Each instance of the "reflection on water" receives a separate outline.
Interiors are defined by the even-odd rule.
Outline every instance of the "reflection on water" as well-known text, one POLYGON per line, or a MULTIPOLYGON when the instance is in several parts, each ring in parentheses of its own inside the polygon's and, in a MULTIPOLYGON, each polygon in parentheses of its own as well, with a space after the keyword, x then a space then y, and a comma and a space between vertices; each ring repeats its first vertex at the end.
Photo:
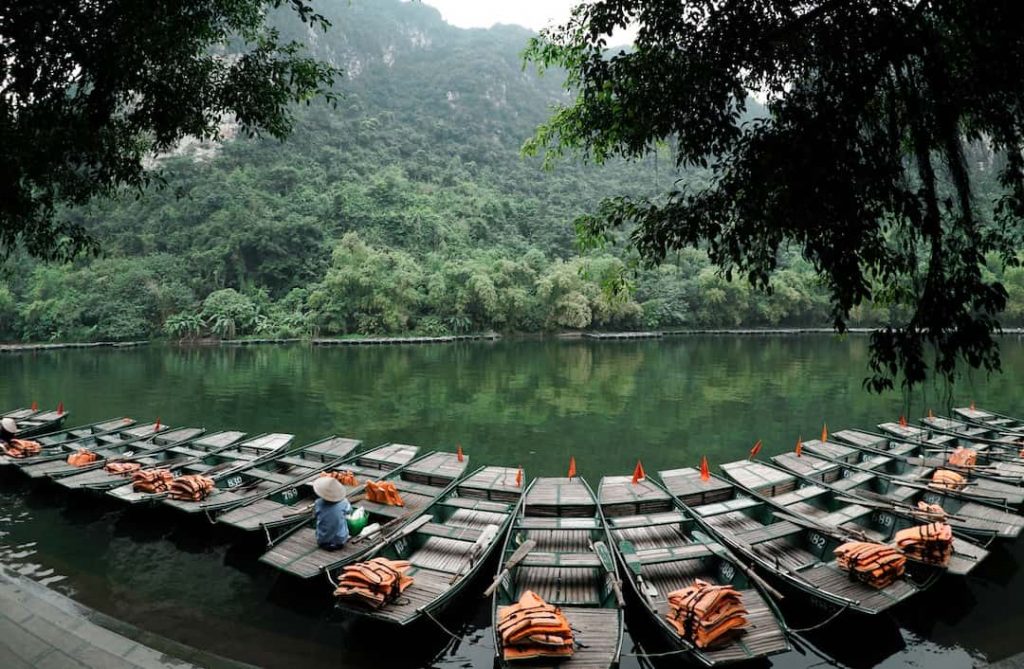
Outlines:
MULTIPOLYGON (((475 462, 525 466, 528 475, 561 475, 571 454, 594 484, 602 473, 628 473, 641 457, 647 470, 697 464, 703 454, 714 464, 745 456, 754 440, 763 439, 766 454, 789 450, 799 436, 816 436, 825 420, 831 429, 864 426, 945 406, 940 390, 931 387, 910 397, 866 395, 861 385, 866 369, 866 340, 825 337, 686 338, 633 342, 536 341, 438 346, 323 348, 308 347, 65 351, 0 357, 0 407, 65 401, 77 423, 126 414, 179 426, 293 432, 304 442, 332 433, 359 437, 369 444, 399 441, 437 448, 461 443, 475 462)), ((492 654, 487 603, 473 596, 464 597, 442 621, 459 639, 430 626, 402 633, 402 643, 395 643, 394 632, 334 614, 327 583, 295 584, 257 563, 263 537, 244 537, 195 518, 184 519, 164 509, 123 509, 111 500, 28 482, 15 472, 0 472, 0 562, 103 611, 179 641, 245 661, 274 667, 377 667, 386 648, 389 666, 490 667, 492 654)), ((1018 569, 1024 548, 1000 546, 971 579, 947 579, 891 616, 831 626, 809 633, 796 650, 772 662, 790 669, 823 665, 822 653, 853 667, 963 667, 1024 652, 1024 639, 1015 631, 1024 616, 1024 578, 1018 569)), ((1016 338, 1004 341, 1004 375, 965 383, 957 399, 1021 414, 1012 382, 1024 367, 1024 347, 1016 338)), ((631 613, 623 667, 678 666, 678 658, 641 659, 634 654, 664 650, 631 613)), ((793 627, 813 627, 827 615, 790 596, 782 607, 793 627)))

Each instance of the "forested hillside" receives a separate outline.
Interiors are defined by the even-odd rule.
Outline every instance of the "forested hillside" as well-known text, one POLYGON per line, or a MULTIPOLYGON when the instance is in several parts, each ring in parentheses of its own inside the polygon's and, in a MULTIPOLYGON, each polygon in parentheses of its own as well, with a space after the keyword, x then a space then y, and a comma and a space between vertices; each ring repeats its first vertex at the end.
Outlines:
MULTIPOLYGON (((0 290, 0 339, 46 340, 259 335, 284 336, 402 333, 442 334, 491 329, 528 332, 584 328, 652 328, 828 324, 828 306, 808 264, 794 254, 781 258, 773 295, 762 295, 716 274, 701 251, 687 252, 658 268, 629 272, 625 250, 578 253, 572 221, 608 195, 656 193, 678 178, 699 179, 700 174, 676 175, 669 155, 640 164, 620 163, 598 167, 563 162, 546 172, 538 160, 521 158, 520 146, 564 94, 557 71, 541 76, 522 67, 520 54, 530 32, 513 27, 466 31, 446 25, 432 7, 393 0, 356 0, 325 5, 334 27, 328 34, 300 32, 298 21, 280 27, 346 71, 337 108, 318 102, 300 109, 294 134, 286 143, 236 136, 228 119, 222 144, 186 146, 156 162, 167 184, 66 213, 86 226, 99 240, 104 255, 65 266, 12 259, 0 290), (631 290, 615 294, 607 288, 626 269, 631 290)), ((1024 314, 1024 273, 1005 277, 1012 296, 1007 322, 1018 322, 1024 314)), ((858 314, 863 324, 887 318, 881 306, 876 312, 858 314)))

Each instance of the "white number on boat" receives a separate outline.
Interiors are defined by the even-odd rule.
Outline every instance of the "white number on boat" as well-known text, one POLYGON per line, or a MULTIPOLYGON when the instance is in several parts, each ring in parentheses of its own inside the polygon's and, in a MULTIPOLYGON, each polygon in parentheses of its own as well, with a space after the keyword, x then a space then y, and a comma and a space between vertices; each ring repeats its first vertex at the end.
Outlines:
POLYGON ((810 533, 809 540, 812 545, 820 549, 824 548, 826 544, 826 538, 818 533, 810 533))
POLYGON ((735 575, 735 570, 732 564, 726 562, 722 562, 719 569, 720 576, 723 582, 729 583, 734 577, 735 575))
POLYGON ((226 482, 228 487, 234 487, 240 485, 242 481, 242 476, 234 476, 230 478, 226 482))
POLYGON ((298 491, 294 488, 292 488, 287 490, 282 493, 282 499, 285 501, 289 501, 294 500, 298 495, 298 491))

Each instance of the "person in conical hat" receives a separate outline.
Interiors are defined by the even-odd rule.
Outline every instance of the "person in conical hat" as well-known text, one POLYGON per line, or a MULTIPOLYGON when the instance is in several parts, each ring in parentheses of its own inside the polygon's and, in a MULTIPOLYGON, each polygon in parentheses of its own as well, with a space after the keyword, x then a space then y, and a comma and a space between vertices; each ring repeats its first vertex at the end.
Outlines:
POLYGON ((4 417, 0 423, 0 443, 5 446, 9 446, 19 430, 15 421, 15 420, 9 417, 4 417))
POLYGON ((353 511, 352 505, 346 498, 347 490, 337 479, 327 476, 321 476, 314 481, 313 488, 318 497, 315 503, 316 529, 316 537, 318 545, 325 550, 333 551, 341 549, 348 541, 350 537, 347 518, 353 511))

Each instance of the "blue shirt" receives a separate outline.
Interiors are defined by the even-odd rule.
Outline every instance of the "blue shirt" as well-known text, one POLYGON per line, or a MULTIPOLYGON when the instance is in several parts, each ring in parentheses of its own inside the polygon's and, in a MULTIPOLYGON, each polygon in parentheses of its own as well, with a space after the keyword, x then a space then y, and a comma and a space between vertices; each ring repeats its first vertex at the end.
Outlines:
POLYGON ((344 499, 337 503, 328 502, 322 499, 317 499, 315 503, 316 523, 316 536, 318 545, 325 548, 339 548, 349 540, 349 531, 346 516, 352 512, 352 506, 348 500, 344 499))

